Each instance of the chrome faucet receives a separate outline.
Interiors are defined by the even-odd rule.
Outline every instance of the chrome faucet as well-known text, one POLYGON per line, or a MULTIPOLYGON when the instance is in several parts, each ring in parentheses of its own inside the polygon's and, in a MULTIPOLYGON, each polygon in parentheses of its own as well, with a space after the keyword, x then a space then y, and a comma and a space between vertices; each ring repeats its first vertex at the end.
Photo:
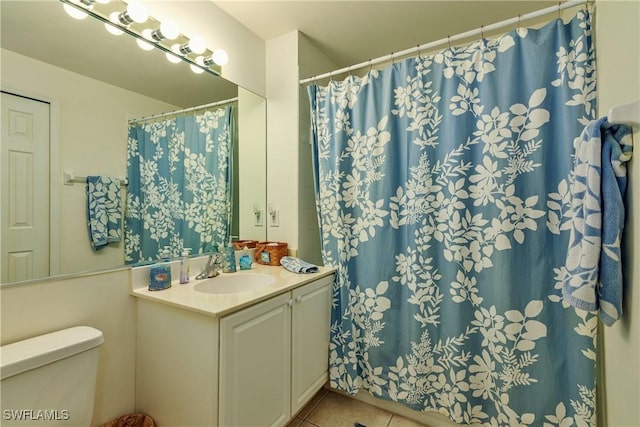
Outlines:
POLYGON ((222 253, 210 253, 205 269, 201 273, 196 276, 196 279, 200 280, 215 277, 219 275, 222 271, 224 262, 223 255, 222 253))

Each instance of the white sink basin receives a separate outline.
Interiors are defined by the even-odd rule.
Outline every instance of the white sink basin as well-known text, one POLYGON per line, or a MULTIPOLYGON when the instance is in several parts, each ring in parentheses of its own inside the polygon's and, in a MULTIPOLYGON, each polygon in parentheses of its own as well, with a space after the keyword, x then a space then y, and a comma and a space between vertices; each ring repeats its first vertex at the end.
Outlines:
POLYGON ((205 293, 216 294, 227 294, 249 292, 263 288, 275 282, 275 277, 269 275, 257 273, 234 273, 226 275, 223 275, 200 281, 194 286, 194 290, 205 293))

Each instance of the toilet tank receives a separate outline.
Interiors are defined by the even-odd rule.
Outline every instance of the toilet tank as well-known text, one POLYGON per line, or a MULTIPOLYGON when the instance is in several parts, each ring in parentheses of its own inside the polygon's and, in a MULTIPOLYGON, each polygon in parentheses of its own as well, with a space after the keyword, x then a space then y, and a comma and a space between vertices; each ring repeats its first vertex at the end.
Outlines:
POLYGON ((90 426, 92 419, 96 384, 99 349, 103 341, 102 331, 82 325, 27 339, 0 347, 0 397, 1 403, 0 426, 90 426))

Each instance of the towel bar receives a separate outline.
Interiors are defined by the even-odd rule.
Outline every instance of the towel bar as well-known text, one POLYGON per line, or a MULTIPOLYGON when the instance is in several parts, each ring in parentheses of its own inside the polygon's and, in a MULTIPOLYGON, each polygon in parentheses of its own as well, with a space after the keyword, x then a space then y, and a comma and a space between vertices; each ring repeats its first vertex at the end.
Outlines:
MULTIPOLYGON (((76 176, 72 171, 64 170, 64 185, 72 185, 75 183, 86 183, 88 177, 84 176, 76 176)), ((119 177, 121 186, 128 186, 128 178, 119 177)))

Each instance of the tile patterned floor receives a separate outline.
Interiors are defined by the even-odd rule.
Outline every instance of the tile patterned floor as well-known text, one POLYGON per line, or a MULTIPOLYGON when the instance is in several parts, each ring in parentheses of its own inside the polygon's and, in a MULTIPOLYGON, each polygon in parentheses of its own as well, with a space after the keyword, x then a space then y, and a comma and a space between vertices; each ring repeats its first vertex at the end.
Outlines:
POLYGON ((286 427, 353 427, 356 422, 367 427, 427 427, 422 424, 368 404, 327 390, 322 388, 312 399, 298 414, 296 418, 289 423, 286 427))

